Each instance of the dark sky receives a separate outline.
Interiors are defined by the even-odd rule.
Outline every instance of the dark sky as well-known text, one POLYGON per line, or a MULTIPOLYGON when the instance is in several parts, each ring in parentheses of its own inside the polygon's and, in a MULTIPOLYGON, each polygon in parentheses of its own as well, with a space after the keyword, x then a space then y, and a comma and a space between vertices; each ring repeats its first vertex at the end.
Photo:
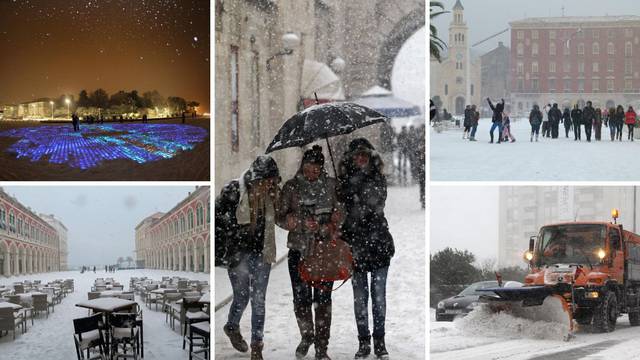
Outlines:
POLYGON ((19 103, 42 97, 57 97, 63 94, 73 94, 76 100, 81 89, 92 91, 100 87, 111 94, 119 90, 129 91, 135 89, 140 93, 155 89, 165 96, 178 96, 200 102, 200 112, 209 112, 210 56, 209 12, 210 1, 203 0, 0 0, 0 102, 19 103))

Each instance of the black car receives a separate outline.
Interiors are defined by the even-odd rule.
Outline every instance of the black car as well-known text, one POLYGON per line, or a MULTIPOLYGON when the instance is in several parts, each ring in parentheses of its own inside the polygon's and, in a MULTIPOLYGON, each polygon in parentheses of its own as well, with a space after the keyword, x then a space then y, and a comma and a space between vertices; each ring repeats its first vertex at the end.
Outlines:
MULTIPOLYGON (((496 287, 500 286, 497 281, 481 281, 470 285, 457 295, 443 300, 437 304, 436 313, 436 321, 453 321, 456 316, 463 316, 467 314, 475 308, 479 304, 478 300, 480 295, 487 295, 492 293, 477 291, 479 289, 496 287)), ((503 286, 518 286, 519 283, 515 282, 506 282, 503 286), (509 283, 517 283, 513 285, 509 283)))

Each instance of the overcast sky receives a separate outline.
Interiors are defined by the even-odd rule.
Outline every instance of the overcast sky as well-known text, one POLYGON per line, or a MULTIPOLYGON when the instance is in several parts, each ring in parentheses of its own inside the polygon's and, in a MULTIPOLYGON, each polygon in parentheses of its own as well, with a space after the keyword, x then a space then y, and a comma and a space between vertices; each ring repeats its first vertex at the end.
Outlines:
POLYGON ((31 186, 6 186, 3 190, 37 213, 53 214, 67 227, 68 233, 69 266, 103 264, 115 264, 118 257, 134 257, 135 239, 135 228, 143 219, 157 211, 166 212, 187 196, 195 188, 189 186, 31 186))
POLYGON ((430 253, 432 254, 447 247, 469 250, 476 255, 476 259, 480 261, 484 259, 493 258, 497 260, 498 250, 498 187, 466 186, 431 186, 431 195, 430 206, 431 210, 430 227, 430 253))
MULTIPOLYGON (((469 29, 470 45, 510 27, 508 22, 529 17, 538 17, 561 16, 563 5, 565 16, 591 16, 614 15, 640 15, 640 10, 638 0, 617 0, 613 1, 591 0, 539 0, 535 1, 521 0, 461 0, 464 10, 464 17, 469 29)), ((499 41, 503 41, 506 46, 510 46, 510 36, 508 32, 472 48, 483 54, 495 48, 499 41)), ((437 27, 440 38, 448 42, 448 28, 453 15, 449 13, 438 16, 433 23, 437 27)), ((457 0, 441 0, 446 10, 450 11, 457 0)))

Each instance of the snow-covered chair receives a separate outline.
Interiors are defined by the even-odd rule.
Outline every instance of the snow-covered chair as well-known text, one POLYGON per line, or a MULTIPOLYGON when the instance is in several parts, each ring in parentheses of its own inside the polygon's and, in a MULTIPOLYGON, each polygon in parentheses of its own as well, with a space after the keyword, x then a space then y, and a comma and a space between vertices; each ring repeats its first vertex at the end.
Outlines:
POLYGON ((13 308, 8 307, 0 308, 0 331, 13 331, 13 339, 15 339, 16 328, 21 327, 23 334, 26 330, 26 320, 23 313, 15 313, 13 308))
POLYGON ((210 316, 203 311, 204 304, 200 303, 195 299, 188 298, 184 298, 182 304, 180 315, 181 332, 183 329, 183 349, 185 349, 186 343, 190 339, 187 335, 190 325, 196 323, 201 322, 210 321, 210 316))
POLYGON ((133 354, 133 359, 138 359, 137 354, 141 353, 139 348, 140 340, 140 331, 136 313, 113 313, 109 315, 109 321, 111 328, 111 348, 110 353, 112 358, 118 359, 122 356, 128 359, 133 354), (131 354, 128 354, 130 348, 131 354))
POLYGON ((36 313, 36 314, 42 311, 46 312, 46 316, 48 319, 49 311, 50 306, 53 310, 53 303, 48 301, 47 296, 46 294, 35 294, 33 295, 32 296, 32 307, 33 307, 32 311, 36 313))
POLYGON ((100 324, 102 320, 102 314, 101 313, 89 317, 76 319, 73 320, 74 328, 74 339, 78 360, 91 359, 106 359, 105 352, 105 343, 104 338, 100 324), (91 350, 97 348, 99 353, 98 354, 91 355, 91 350), (84 352, 86 349, 86 358, 84 352))

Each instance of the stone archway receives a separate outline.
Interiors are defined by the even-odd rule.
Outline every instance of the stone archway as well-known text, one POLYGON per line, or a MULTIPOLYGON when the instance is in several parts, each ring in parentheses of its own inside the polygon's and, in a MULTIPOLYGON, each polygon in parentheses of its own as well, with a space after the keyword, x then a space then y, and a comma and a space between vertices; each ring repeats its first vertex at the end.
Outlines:
POLYGON ((1 242, 0 243, 0 275, 3 276, 9 276, 10 271, 9 266, 10 262, 9 261, 9 252, 7 244, 3 241, 1 242))

